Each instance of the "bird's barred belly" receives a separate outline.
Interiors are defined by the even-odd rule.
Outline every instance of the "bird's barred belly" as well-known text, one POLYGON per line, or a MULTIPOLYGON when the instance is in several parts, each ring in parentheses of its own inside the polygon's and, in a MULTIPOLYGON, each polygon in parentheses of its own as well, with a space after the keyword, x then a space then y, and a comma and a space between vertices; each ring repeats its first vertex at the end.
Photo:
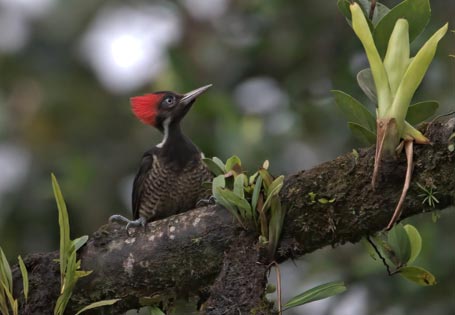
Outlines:
POLYGON ((200 199, 209 197, 210 193, 206 188, 202 187, 202 183, 211 180, 211 175, 205 166, 202 161, 195 161, 188 164, 184 169, 177 171, 160 163, 158 159, 154 156, 154 163, 145 180, 145 188, 140 201, 139 214, 141 217, 145 217, 148 221, 152 221, 160 219, 192 209, 200 199))

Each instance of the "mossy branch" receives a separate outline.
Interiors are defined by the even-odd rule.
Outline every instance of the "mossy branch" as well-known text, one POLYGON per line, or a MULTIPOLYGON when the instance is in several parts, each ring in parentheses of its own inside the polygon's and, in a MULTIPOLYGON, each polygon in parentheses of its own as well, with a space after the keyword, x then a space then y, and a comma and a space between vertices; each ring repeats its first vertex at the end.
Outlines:
MULTIPOLYGON (((112 307, 112 314, 119 314, 123 311, 140 306, 139 297, 147 297, 165 306, 175 299, 195 295, 209 288, 211 295, 204 310, 208 314, 231 314, 246 313, 254 309, 257 314, 270 314, 270 306, 263 300, 267 267, 258 263, 260 254, 255 248, 256 236, 244 232, 226 210, 217 206, 208 206, 148 224, 146 233, 138 232, 129 238, 122 227, 115 224, 102 226, 90 238, 79 254, 83 270, 93 270, 92 274, 79 281, 68 307, 68 314, 72 314, 83 306, 97 300, 117 298, 123 299, 112 307)), ((328 245, 335 246, 350 242, 355 243, 363 237, 381 230, 387 225, 399 196, 406 165, 405 158, 387 163, 383 167, 384 177, 379 179, 376 191, 371 190, 370 180, 374 161, 374 147, 360 150, 358 154, 349 153, 311 169, 287 177, 280 195, 284 206, 289 207, 276 259, 280 261, 303 255, 328 245)), ((433 144, 415 147, 414 175, 403 210, 402 219, 413 215, 447 208, 455 204, 455 182, 454 169, 455 153, 448 150, 448 139, 455 129, 455 117, 422 127, 433 144), (439 203, 433 208, 422 202, 421 191, 416 184, 431 180, 437 190, 439 203)), ((30 287, 28 302, 20 305, 21 314, 50 314, 58 295, 60 285, 59 266, 54 260, 58 252, 28 255, 24 260, 29 271, 30 287)), ((22 282, 18 266, 13 270, 15 290, 22 290, 22 282)))

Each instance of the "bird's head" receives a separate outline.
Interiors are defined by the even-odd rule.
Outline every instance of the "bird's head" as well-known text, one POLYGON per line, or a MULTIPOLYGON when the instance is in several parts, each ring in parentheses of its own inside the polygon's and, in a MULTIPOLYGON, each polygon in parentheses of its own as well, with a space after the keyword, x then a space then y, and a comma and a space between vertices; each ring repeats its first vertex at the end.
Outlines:
POLYGON ((189 110, 197 97, 213 85, 209 84, 184 94, 180 94, 168 91, 162 91, 140 96, 133 97, 130 99, 132 110, 136 117, 142 122, 155 127, 162 131, 164 127, 163 125, 166 120, 169 124, 181 122, 181 120, 189 110))

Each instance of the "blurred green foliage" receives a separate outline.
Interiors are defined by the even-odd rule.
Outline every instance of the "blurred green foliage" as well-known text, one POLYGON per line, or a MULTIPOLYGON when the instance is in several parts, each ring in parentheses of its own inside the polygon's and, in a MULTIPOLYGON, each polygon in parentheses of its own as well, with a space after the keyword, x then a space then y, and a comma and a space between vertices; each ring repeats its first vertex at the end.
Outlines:
MULTIPOLYGON (((355 75, 368 64, 361 47, 339 11, 335 1, 212 1, 226 4, 217 14, 202 16, 191 11, 192 1, 74 1, 48 1, 51 7, 42 15, 22 15, 28 36, 23 45, 13 50, 3 50, 1 44, 7 33, 1 32, 0 46, 0 242, 10 261, 18 254, 54 250, 58 247, 58 232, 52 192, 48 182, 49 174, 53 171, 59 179, 67 203, 73 236, 93 233, 112 214, 122 210, 129 215, 130 182, 136 171, 143 152, 160 141, 160 133, 138 122, 129 111, 128 97, 156 90, 169 89, 183 92, 213 82, 214 88, 198 100, 184 122, 184 129, 207 156, 219 156, 224 160, 235 153, 241 158, 245 169, 252 170, 259 161, 270 160, 273 174, 291 173, 331 159, 359 145, 352 137, 330 94, 331 88, 348 91, 363 103, 368 102, 356 84, 355 75), (99 16, 118 7, 139 10, 143 4, 166 7, 178 17, 181 34, 165 51, 165 65, 142 87, 120 91, 104 86, 81 50, 83 40, 99 16), (247 89, 245 84, 260 82, 261 89, 247 89), (275 98, 264 110, 263 104, 275 98)), ((418 226, 424 241, 418 265, 431 268, 438 280, 438 285, 423 289, 408 284, 401 279, 389 279, 359 246, 347 246, 334 250, 323 250, 304 258, 297 269, 289 264, 293 280, 285 284, 289 297, 300 291, 300 273, 304 283, 321 280, 321 275, 329 274, 328 279, 339 278, 347 279, 368 294, 356 298, 366 304, 365 314, 455 314, 455 293, 453 289, 455 255, 454 250, 453 211, 440 213, 445 219, 433 224, 428 216, 413 219, 412 224, 418 226)), ((454 59, 447 56, 453 52, 453 36, 447 36, 440 44, 437 55, 415 99, 439 99, 439 113, 445 113, 454 108, 454 59)), ((455 1, 432 0, 432 18, 426 32, 416 39, 415 44, 418 48, 437 27, 455 16, 455 1)), ((333 314, 348 302, 337 296, 320 314, 333 314)), ((135 21, 119 17, 126 30, 135 21)), ((10 0, 0 3, 0 14, 5 9, 10 0)), ((399 1, 384 1, 390 8, 399 1)), ((13 19, 18 9, 6 16, 13 19)))

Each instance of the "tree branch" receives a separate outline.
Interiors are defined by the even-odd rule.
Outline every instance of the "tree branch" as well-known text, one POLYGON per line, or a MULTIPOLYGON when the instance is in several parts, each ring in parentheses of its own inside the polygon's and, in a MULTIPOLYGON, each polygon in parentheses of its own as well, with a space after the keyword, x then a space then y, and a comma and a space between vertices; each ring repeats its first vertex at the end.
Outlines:
MULTIPOLYGON (((210 295, 205 308, 206 314, 232 314, 247 313, 253 309, 258 314, 270 314, 271 307, 263 300, 267 267, 261 263, 256 245, 257 237, 240 229, 227 211, 215 205, 197 209, 148 224, 146 232, 138 231, 131 237, 127 236, 123 227, 115 224, 103 226, 91 236, 87 244, 79 253, 83 269, 94 271, 91 275, 80 280, 74 293, 68 311, 68 315, 94 301, 110 298, 123 298, 112 309, 112 315, 140 306, 139 297, 146 297, 165 308, 177 299, 209 291, 210 295)), ((328 245, 335 246, 349 242, 356 242, 366 235, 370 235, 385 228, 398 201, 405 176, 406 162, 403 155, 398 161, 385 162, 375 191, 371 190, 370 181, 374 160, 374 148, 360 150, 358 156, 349 153, 311 169, 287 177, 281 193, 282 201, 288 209, 282 237, 276 259, 280 261, 303 255, 328 245), (316 195, 313 201, 309 193, 316 195)), ((424 126, 433 144, 416 146, 413 178, 403 209, 402 219, 414 215, 453 206, 455 197, 454 154, 447 149, 448 138, 455 129, 455 118, 424 126), (440 201, 434 209, 423 203, 417 182, 424 186, 434 186, 440 201)), ((26 256, 25 263, 29 271, 30 283, 29 303, 20 305, 25 314, 51 314, 59 289, 60 281, 58 264, 52 260, 58 255, 54 252, 26 256)), ((22 284, 17 266, 14 271, 15 287, 20 292, 22 284)))

